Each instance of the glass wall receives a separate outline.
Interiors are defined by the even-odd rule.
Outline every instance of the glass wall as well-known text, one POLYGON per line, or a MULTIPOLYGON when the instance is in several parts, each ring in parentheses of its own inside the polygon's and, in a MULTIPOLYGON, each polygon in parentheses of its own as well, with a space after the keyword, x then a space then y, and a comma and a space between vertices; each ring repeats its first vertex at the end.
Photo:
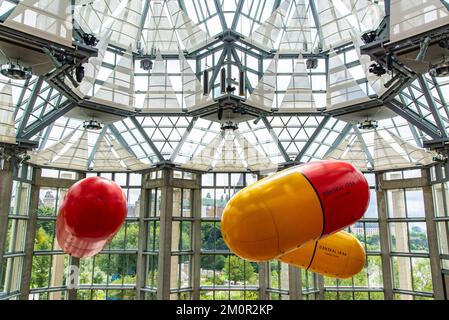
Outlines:
POLYGON ((253 300, 258 299, 259 279, 259 264, 245 261, 232 254, 224 243, 221 233, 220 224, 222 214, 225 207, 230 198, 241 189, 257 180, 257 175, 241 173, 210 173, 202 175, 201 220, 201 276, 200 283, 201 291, 200 298, 206 300, 223 300, 232 299, 253 300))
POLYGON ((435 218, 437 229, 438 240, 439 250, 441 261, 441 265, 445 287, 446 297, 448 300, 449 292, 449 186, 448 182, 444 182, 433 185, 433 195, 435 207, 435 218))
MULTIPOLYGON (((170 283, 171 299, 185 300, 190 298, 192 287, 192 258, 193 254, 192 241, 192 227, 193 223, 192 200, 193 190, 184 188, 174 188, 173 193, 172 233, 171 264, 171 279, 170 283)), ((179 171, 180 177, 181 179, 183 174, 179 171)))
MULTIPOLYGON (((160 239, 160 227, 161 205, 161 188, 156 187, 149 189, 143 191, 147 193, 148 206, 144 214, 144 224, 146 241, 145 242, 143 253, 145 280, 142 290, 145 292, 145 299, 151 300, 156 299, 156 296, 158 284, 158 258, 160 239)), ((157 180, 162 178, 161 171, 155 171, 148 175, 151 180, 157 180)))
MULTIPOLYGON (((393 271, 393 288, 394 298, 400 300, 427 299, 433 297, 433 291, 428 240, 427 237, 427 227, 425 213, 423 187, 416 188, 402 188, 388 189, 386 192, 389 242, 391 262, 393 271)), ((391 173, 385 176, 390 180, 403 181, 407 179, 419 178, 421 175, 419 170, 415 171, 391 173)))
POLYGON ((443 279, 449 280, 449 239, 448 182, 433 179, 431 189, 419 170, 384 174, 365 174, 371 188, 371 198, 368 210, 360 221, 346 229, 360 240, 367 253, 365 268, 352 279, 338 280, 290 267, 286 264, 276 261, 261 264, 244 261, 230 252, 222 239, 220 222, 225 205, 233 195, 246 186, 258 180, 258 176, 250 173, 210 173, 202 174, 165 170, 154 171, 144 175, 133 173, 87 173, 86 177, 98 175, 115 181, 123 188, 128 200, 128 216, 124 225, 107 247, 97 256, 79 261, 72 259, 59 248, 55 235, 56 216, 63 198, 69 187, 85 174, 47 169, 41 171, 41 178, 33 183, 30 170, 25 170, 14 179, 4 257, 0 275, 0 299, 19 298, 25 262, 29 255, 31 266, 29 299, 67 300, 72 291, 66 286, 71 265, 79 267, 79 288, 70 296, 85 300, 128 300, 136 298, 136 284, 140 283, 141 299, 156 299, 164 286, 168 287, 168 298, 173 299, 231 299, 253 300, 261 297, 274 300, 301 299, 351 299, 384 299, 387 291, 392 290, 394 299, 433 299, 436 295, 432 277, 435 267, 430 253, 429 222, 425 212, 429 198, 426 194, 431 190, 435 215, 435 221, 443 279), (27 228, 30 220, 34 186, 38 187, 37 217, 32 255, 26 251, 27 228), (162 254, 170 269, 169 276, 165 278, 159 274, 162 254), (170 230, 170 246, 165 245, 161 235, 163 225, 170 230), (172 184, 167 186, 163 175, 165 171, 170 172, 172 184), (169 225, 164 220, 164 210, 169 210, 171 215, 169 225), (138 274, 140 260, 143 274, 138 274), (392 273, 385 278, 383 272, 392 273), (386 250, 387 255, 382 256, 382 250, 386 250))
POLYGON ((25 166, 21 166, 13 182, 10 207, 5 245, 2 249, 4 253, 3 260, 3 264, 0 268, 0 299, 16 299, 20 293, 21 277, 24 258, 25 245, 29 213, 29 205, 32 174, 32 168, 25 166))
POLYGON ((81 300, 134 300, 135 294, 138 241, 139 237, 139 223, 141 191, 142 178, 141 174, 133 173, 88 173, 86 177, 95 176, 100 176, 114 181, 121 186, 128 200, 128 214, 125 223, 117 234, 101 253, 91 258, 80 260, 80 285, 77 291, 77 298, 81 300))
POLYGON ((325 299, 334 300, 384 300, 383 287, 381 253, 380 241, 379 218, 377 207, 376 183, 375 174, 364 174, 370 186, 370 199, 369 208, 362 219, 345 230, 354 235, 364 246, 366 254, 366 262, 365 267, 361 272, 351 279, 337 279, 324 277, 325 293, 325 299))

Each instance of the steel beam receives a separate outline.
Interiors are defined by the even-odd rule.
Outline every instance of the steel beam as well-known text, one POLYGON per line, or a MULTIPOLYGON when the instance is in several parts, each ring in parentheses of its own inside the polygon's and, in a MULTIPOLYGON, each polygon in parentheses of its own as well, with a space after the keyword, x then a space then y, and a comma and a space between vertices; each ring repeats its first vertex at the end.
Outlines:
POLYGON ((221 68, 224 64, 225 59, 226 59, 228 49, 229 48, 225 47, 217 63, 215 64, 214 69, 209 82, 209 86, 210 90, 213 90, 213 87, 218 75, 220 72, 221 68))
POLYGON ((156 147, 152 141, 135 116, 130 117, 131 122, 132 121, 136 128, 150 146, 160 162, 165 162, 165 160, 161 153, 160 152, 156 147))
MULTIPOLYGON (((36 102, 43 84, 44 82, 44 78, 45 77, 41 76, 37 79, 36 83, 28 100, 28 102, 21 119, 20 124, 17 130, 17 136, 21 136, 22 135, 27 124, 29 120, 30 116, 33 111, 36 102)), ((24 91, 27 89, 23 88, 22 90, 24 91)))
POLYGON ((278 137, 275 133, 271 125, 268 120, 264 115, 261 119, 268 130, 273 140, 277 145, 280 152, 284 159, 287 163, 291 162, 291 160, 287 152, 280 141, 278 137))
POLYGON ((319 15, 315 4, 315 0, 309 0, 310 7, 314 22, 315 22, 315 26, 317 29, 319 37, 320 45, 321 49, 322 48, 324 47, 323 42, 324 36, 321 28, 321 24, 319 19, 319 15))
POLYGON ((225 19, 222 8, 219 2, 219 0, 214 0, 215 8, 216 6, 217 13, 219 17, 221 25, 223 30, 226 30, 227 28, 226 20, 225 19))
POLYGON ((142 13, 138 31, 137 36, 136 38, 138 42, 140 42, 142 37, 143 29, 145 24, 149 9, 150 5, 150 0, 145 0, 145 2, 142 13))
POLYGON ((14 119, 16 119, 18 111, 23 102, 26 91, 25 87, 26 88, 28 88, 30 84, 30 79, 27 79, 24 84, 15 108, 14 111, 14 119))
POLYGON ((243 6, 244 0, 239 0, 235 13, 231 28, 234 32, 235 30, 236 32, 237 26, 239 19, 243 6))
POLYGON ((437 139, 441 138, 438 128, 427 120, 421 118, 417 113, 410 109, 406 107, 400 107, 395 103, 399 103, 396 100, 394 104, 391 100, 391 102, 385 102, 385 106, 409 122, 428 135, 433 139, 437 139))
POLYGON ((114 124, 110 124, 108 127, 111 132, 118 142, 132 155, 137 158, 136 154, 135 153, 129 146, 115 126, 114 124))
POLYGON ((67 100, 56 109, 52 110, 51 112, 44 116, 44 118, 36 121, 24 129, 23 135, 17 137, 23 139, 29 139, 46 127, 61 117, 74 108, 76 104, 68 100, 67 100))
POLYGON ((93 162, 99 144, 103 138, 107 130, 108 126, 106 124, 102 130, 99 135, 90 155, 89 154, 88 162, 88 166, 86 167, 90 168, 93 162))
MULTIPOLYGON (((245 67, 246 68, 242 63, 241 59, 240 59, 236 50, 233 46, 231 49, 231 53, 235 61, 239 66, 239 68, 243 71, 245 71, 245 67)), ((254 90, 254 89, 251 84, 251 82, 250 82, 246 72, 245 73, 245 89, 248 89, 251 94, 254 90)))
POLYGON ((179 152, 190 134, 195 124, 198 119, 198 117, 194 117, 189 124, 180 141, 173 152, 170 158, 170 162, 174 163, 177 156, 178 156, 179 152))
POLYGON ((324 158, 330 154, 346 137, 352 128, 353 126, 353 124, 347 123, 339 135, 334 141, 332 145, 326 153, 323 158, 324 158))
POLYGON ((420 85, 427 103, 428 107, 429 107, 436 124, 440 131, 441 137, 445 137, 444 138, 448 137, 445 126, 444 125, 443 120, 439 112, 433 96, 431 95, 429 86, 428 85, 427 81, 424 77, 423 75, 418 75, 417 79, 420 85))
POLYGON ((331 117, 330 116, 326 116, 321 122, 318 126, 314 133, 312 135, 308 140, 304 147, 303 148, 299 153, 297 157, 296 157, 294 161, 295 163, 299 163, 311 145, 323 129, 331 117))
POLYGON ((358 138, 362 144, 365 154, 366 155, 368 160, 370 163, 372 168, 374 168, 374 161, 373 157, 366 144, 365 140, 364 140, 362 135, 356 125, 353 125, 353 129, 356 134, 358 138))

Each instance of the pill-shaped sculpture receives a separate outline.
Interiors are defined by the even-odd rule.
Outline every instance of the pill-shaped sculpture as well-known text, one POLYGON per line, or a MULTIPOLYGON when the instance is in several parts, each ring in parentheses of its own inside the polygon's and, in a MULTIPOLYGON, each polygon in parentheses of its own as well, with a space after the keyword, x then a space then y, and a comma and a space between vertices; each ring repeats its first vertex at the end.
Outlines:
POLYGON ((238 192, 228 203, 223 213, 221 228, 224 241, 235 254, 247 260, 256 262, 265 261, 277 258, 301 246, 310 241, 319 239, 341 230, 359 220, 368 208, 370 195, 368 183, 362 173, 349 163, 338 161, 318 161, 289 168, 259 181, 238 192))
POLYGON ((127 215, 127 202, 125 194, 119 185, 114 182, 104 178, 98 177, 90 177, 76 183, 68 190, 60 207, 56 225, 56 230, 57 240, 62 249, 67 253, 75 257, 82 258, 90 257, 100 252, 115 235, 123 224, 127 215))
POLYGON ((316 241, 312 241, 305 244, 301 247, 293 251, 278 258, 281 261, 298 267, 304 269, 327 276, 335 278, 344 279, 353 277, 361 271, 365 265, 366 257, 365 251, 361 243, 352 235, 344 231, 341 231, 316 241))

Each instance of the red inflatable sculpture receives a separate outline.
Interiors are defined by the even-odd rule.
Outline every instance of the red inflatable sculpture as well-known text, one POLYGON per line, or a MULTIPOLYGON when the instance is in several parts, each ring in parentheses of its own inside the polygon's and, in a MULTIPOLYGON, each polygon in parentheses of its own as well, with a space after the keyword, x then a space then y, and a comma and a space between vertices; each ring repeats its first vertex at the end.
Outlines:
POLYGON ((74 184, 68 191, 60 207, 56 227, 57 240, 62 249, 67 253, 75 257, 82 258, 90 257, 100 252, 115 235, 123 224, 127 215, 127 202, 125 194, 118 184, 105 178, 97 177, 91 177, 80 181, 74 184))

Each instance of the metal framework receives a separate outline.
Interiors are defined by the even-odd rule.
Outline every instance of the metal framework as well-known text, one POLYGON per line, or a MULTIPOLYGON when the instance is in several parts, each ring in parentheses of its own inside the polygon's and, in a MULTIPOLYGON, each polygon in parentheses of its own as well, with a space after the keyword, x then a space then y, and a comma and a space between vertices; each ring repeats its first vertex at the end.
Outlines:
MULTIPOLYGON (((220 102, 218 75, 223 67, 228 71, 228 80, 235 85, 239 83, 233 78, 236 69, 245 71, 246 96, 242 101, 235 100, 234 110, 245 110, 256 120, 261 117, 269 135, 278 148, 278 153, 285 163, 298 163, 312 144, 319 143, 316 139, 330 117, 337 117, 375 108, 384 105, 411 124, 415 141, 421 146, 423 140, 447 138, 448 116, 448 107, 436 79, 419 75, 416 82, 414 76, 395 65, 404 75, 384 95, 363 103, 350 105, 334 110, 283 110, 276 106, 267 111, 253 110, 243 102, 251 95, 266 74, 267 62, 274 58, 284 65, 290 60, 294 64, 299 54, 274 50, 268 51, 249 37, 242 34, 242 19, 248 19, 252 31, 264 27, 263 19, 267 19, 272 14, 294 14, 295 0, 289 8, 282 6, 282 1, 274 1, 272 8, 265 8, 265 1, 250 4, 242 0, 234 1, 232 12, 220 0, 214 0, 212 8, 194 0, 193 4, 176 1, 179 7, 196 25, 204 27, 207 45, 184 50, 183 55, 196 66, 194 71, 199 81, 204 70, 212 72, 209 79, 210 96, 220 102), (313 115, 322 122, 316 124, 315 131, 303 137, 308 140, 295 154, 287 150, 279 140, 266 117, 309 117, 313 115), (212 22, 218 19, 221 28, 211 30, 212 22), (425 103, 417 96, 418 92, 424 96, 425 103), (437 97, 430 91, 436 87, 437 97), (409 103, 411 98, 415 104, 409 103)), ((194 111, 177 109, 157 110, 139 109, 135 111, 118 109, 107 104, 74 95, 69 87, 54 73, 27 83, 17 101, 16 113, 17 135, 18 141, 28 141, 32 139, 45 146, 57 120, 65 119, 66 114, 75 108, 87 110, 98 110, 132 120, 128 125, 130 130, 136 129, 152 149, 150 153, 155 154, 158 162, 174 162, 192 132, 198 118, 207 118, 221 107, 219 103, 194 111), (172 153, 167 155, 156 147, 148 127, 143 127, 137 118, 144 117, 156 118, 167 117, 187 117, 191 121, 182 135, 173 140, 169 137, 158 145, 171 145, 172 153), (26 96, 25 91, 32 85, 31 94, 26 96)), ((319 42, 318 51, 302 53, 303 58, 313 58, 324 59, 327 67, 329 52, 326 46, 326 38, 321 27, 322 22, 315 1, 307 1, 306 5, 313 19, 309 22, 317 31, 319 42)), ((137 27, 136 48, 143 48, 143 42, 149 29, 147 21, 157 8, 152 5, 150 1, 144 1, 142 5, 143 12, 137 27)), ((286 94, 285 85, 279 82, 294 71, 294 65, 291 70, 275 70, 276 84, 275 101, 282 101, 282 96, 286 94)), ((108 50, 116 55, 115 61, 119 61, 125 50, 110 42, 108 50)), ((178 53, 165 51, 161 54, 167 64, 178 59, 178 53)), ((341 54, 355 49, 350 43, 333 49, 341 54)), ((115 70, 116 62, 102 61, 101 66, 102 70, 115 70)), ((308 76, 313 80, 321 75, 328 76, 327 68, 322 73, 316 72, 308 76)), ((167 77, 173 82, 176 77, 182 80, 183 76, 175 71, 167 77)), ((357 60, 345 63, 348 69, 359 67, 357 60)), ((14 35, 13 31, 3 27, 2 32, 6 35, 14 35)), ((279 25, 281 32, 288 32, 289 25, 279 25)), ((105 85, 104 80, 97 80, 95 85, 99 87, 105 85)), ((138 52, 134 52, 135 59, 140 59, 145 56, 138 52)), ((247 126, 252 130, 260 126, 252 126, 249 119, 247 126)), ((135 78, 143 79, 143 73, 136 73, 135 78)), ((314 95, 327 92, 319 88, 314 95)), ((175 95, 183 94, 182 90, 175 89, 175 95)), ((85 48, 86 55, 96 54, 85 48)), ((120 139, 125 146, 131 142, 120 139)), ((291 137, 295 136, 286 125, 291 137)), ((374 57, 379 53, 371 49, 374 57)), ((174 12, 168 19, 175 19, 174 12)), ((202 33, 195 28, 195 35, 202 33)), ((94 154, 90 154, 88 158, 93 159, 94 154)), ((356 80, 361 85, 366 82, 356 80)), ((127 146, 129 151, 137 151, 127 146)), ((151 74, 146 81, 151 81, 151 74)))

